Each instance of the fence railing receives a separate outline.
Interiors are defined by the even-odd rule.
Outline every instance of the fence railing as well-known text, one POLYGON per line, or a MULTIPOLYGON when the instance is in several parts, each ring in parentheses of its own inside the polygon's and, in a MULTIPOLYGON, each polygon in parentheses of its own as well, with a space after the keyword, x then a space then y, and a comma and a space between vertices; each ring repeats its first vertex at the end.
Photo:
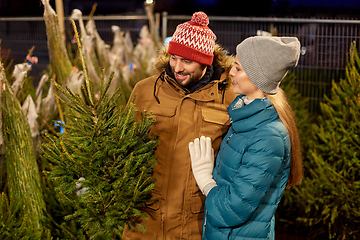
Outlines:
MULTIPOLYGON (((330 89, 332 80, 338 80, 344 77, 347 57, 350 45, 353 41, 360 42, 360 20, 313 19, 275 18, 241 17, 231 17, 209 16, 210 22, 209 26, 217 36, 217 42, 231 54, 235 54, 235 46, 247 37, 257 35, 259 31, 276 32, 278 36, 297 36, 301 43, 302 52, 298 66, 293 71, 297 76, 295 83, 302 95, 309 98, 309 112, 319 112, 319 102, 323 101, 324 94, 328 94, 330 89)), ((33 17, 31 18, 0 18, 0 37, 3 57, 7 52, 7 48, 11 50, 9 58, 14 59, 14 63, 21 62, 31 47, 35 46, 34 53, 39 59, 39 63, 33 66, 32 74, 35 79, 40 79, 41 71, 46 69, 49 62, 45 22, 42 17, 33 17)), ((148 16, 93 16, 99 34, 107 44, 113 45, 113 35, 111 25, 119 26, 122 31, 128 31, 135 45, 139 36, 139 32, 143 25, 148 24, 148 16)), ((164 12, 160 23, 161 37, 164 39, 172 34, 178 24, 190 20, 191 16, 178 15, 172 16, 164 12)), ((67 17, 65 23, 66 32, 72 32, 72 27, 67 17)), ((67 40, 68 44, 72 36, 68 34, 67 40)), ((84 20, 88 19, 84 15, 84 20)))
MULTIPOLYGON (((277 32, 277 36, 295 36, 300 40, 302 48, 301 55, 298 66, 293 71, 297 76, 295 83, 302 95, 309 98, 309 111, 314 113, 319 111, 319 102, 324 101, 323 94, 329 94, 332 80, 336 81, 345 76, 345 69, 347 60, 347 56, 350 46, 353 41, 360 42, 360 21, 352 20, 318 19, 273 18, 243 17, 223 17, 209 16, 210 21, 209 26, 217 36, 217 42, 220 44, 232 54, 236 54, 235 49, 236 45, 249 36, 257 35, 258 31, 277 32)), ((167 16, 166 13, 162 15, 167 26, 162 33, 163 37, 170 35, 175 31, 177 25, 185 21, 189 20, 192 16, 167 16)))

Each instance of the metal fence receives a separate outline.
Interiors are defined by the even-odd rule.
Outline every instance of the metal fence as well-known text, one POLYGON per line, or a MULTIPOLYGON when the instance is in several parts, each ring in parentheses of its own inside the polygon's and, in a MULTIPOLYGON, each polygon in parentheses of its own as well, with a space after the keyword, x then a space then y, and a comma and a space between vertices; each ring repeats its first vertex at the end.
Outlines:
MULTIPOLYGON (((40 80, 42 71, 47 69, 49 62, 49 58, 47 42, 46 27, 43 17, 22 17, 20 18, 0 18, 0 24, 1 56, 4 57, 10 52, 8 59, 13 59, 15 64, 20 63, 24 60, 29 50, 33 46, 35 47, 33 54, 39 58, 38 64, 32 66, 30 74, 34 79, 35 83, 40 80)), ((107 44, 112 45, 114 36, 111 26, 115 25, 120 27, 122 31, 128 31, 135 44, 139 36, 140 29, 144 26, 148 24, 148 16, 93 16, 99 34, 107 44)), ((69 18, 65 18, 65 29, 66 41, 69 49, 76 48, 76 44, 71 45, 71 39, 74 39, 72 25, 69 18)), ((84 22, 90 18, 84 16, 84 22)))
MULTIPOLYGON (((238 17, 227 17, 209 16, 210 22, 209 26, 217 36, 217 42, 231 54, 235 54, 235 46, 247 37, 257 35, 259 30, 269 32, 276 31, 278 36, 297 36, 302 44, 302 52, 298 66, 293 71, 297 76, 295 84, 302 95, 309 98, 309 111, 315 113, 319 111, 319 102, 323 101, 324 94, 329 94, 332 80, 336 81, 345 76, 345 71, 347 56, 352 41, 360 42, 360 20, 310 19, 278 18, 238 17)), ((14 63, 23 61, 29 49, 35 45, 34 53, 39 59, 39 63, 33 66, 31 74, 35 79, 40 79, 41 71, 45 70, 49 62, 47 47, 47 40, 45 24, 43 18, 0 18, 0 37, 3 57, 9 48, 11 50, 9 58, 14 59, 14 63)), ((94 16, 96 27, 100 35, 106 43, 112 45, 113 41, 112 25, 119 26, 123 32, 128 30, 135 45, 136 44, 141 27, 149 22, 147 16, 94 16)), ((179 23, 190 20, 191 16, 169 16, 165 11, 162 15, 162 22, 158 21, 161 32, 161 37, 164 39, 172 34, 179 23)), ((64 26, 70 34, 72 28, 68 18, 64 26)), ((67 40, 68 44, 72 36, 68 34, 67 40)), ((88 19, 84 15, 84 20, 88 19)))
MULTIPOLYGON (((353 41, 360 42, 360 21, 350 20, 308 19, 282 18, 229 17, 213 17, 209 16, 210 21, 209 26, 217 36, 217 42, 232 54, 235 54, 235 46, 247 37, 257 35, 258 31, 277 32, 277 36, 295 36, 300 40, 302 48, 299 63, 297 67, 292 71, 296 74, 295 84, 302 95, 309 98, 309 112, 314 113, 319 112, 319 102, 324 101, 324 94, 329 94, 332 80, 337 81, 345 76, 345 69, 350 45, 353 41)), ((163 29, 163 36, 171 35, 178 24, 190 19, 191 16, 167 16, 166 13, 163 17, 167 27, 163 29)))

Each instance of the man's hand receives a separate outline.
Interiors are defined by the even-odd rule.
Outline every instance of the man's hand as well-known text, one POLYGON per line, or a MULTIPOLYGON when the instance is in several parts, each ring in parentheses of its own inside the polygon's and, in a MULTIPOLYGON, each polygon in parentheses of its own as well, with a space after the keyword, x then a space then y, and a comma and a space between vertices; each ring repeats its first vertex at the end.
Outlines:
POLYGON ((214 150, 212 147, 211 138, 202 136, 199 140, 197 137, 194 141, 189 143, 189 149, 191 160, 192 170, 196 181, 199 188, 205 196, 208 194, 213 187, 217 186, 216 182, 213 179, 212 174, 214 166, 214 150))

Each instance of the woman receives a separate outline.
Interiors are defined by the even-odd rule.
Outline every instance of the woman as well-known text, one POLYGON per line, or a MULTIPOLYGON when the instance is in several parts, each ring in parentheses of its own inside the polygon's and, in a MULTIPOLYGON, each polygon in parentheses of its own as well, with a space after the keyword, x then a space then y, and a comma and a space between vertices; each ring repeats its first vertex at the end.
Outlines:
POLYGON ((258 36, 247 38, 237 46, 235 62, 230 72, 233 79, 234 91, 238 96, 228 108, 231 124, 230 128, 222 143, 216 159, 216 165, 214 169, 214 156, 210 138, 202 137, 189 144, 189 148, 194 176, 199 187, 206 197, 205 206, 205 215, 203 221, 203 239, 275 239, 275 212, 282 196, 284 188, 300 184, 302 176, 302 164, 300 144, 292 110, 283 91, 279 87, 281 81, 289 69, 296 66, 299 58, 300 44, 297 38, 291 37, 270 37, 258 36))

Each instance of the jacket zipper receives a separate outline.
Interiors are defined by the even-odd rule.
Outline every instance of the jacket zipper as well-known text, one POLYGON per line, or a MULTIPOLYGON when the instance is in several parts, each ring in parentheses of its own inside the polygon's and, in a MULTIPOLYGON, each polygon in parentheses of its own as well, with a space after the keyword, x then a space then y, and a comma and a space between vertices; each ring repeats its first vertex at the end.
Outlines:
POLYGON ((164 221, 165 217, 165 213, 161 213, 161 223, 163 230, 163 239, 165 240, 165 235, 166 237, 165 232, 165 226, 164 221))
POLYGON ((204 216, 204 221, 202 234, 202 238, 206 237, 205 236, 205 231, 207 220, 207 211, 206 209, 204 216))

